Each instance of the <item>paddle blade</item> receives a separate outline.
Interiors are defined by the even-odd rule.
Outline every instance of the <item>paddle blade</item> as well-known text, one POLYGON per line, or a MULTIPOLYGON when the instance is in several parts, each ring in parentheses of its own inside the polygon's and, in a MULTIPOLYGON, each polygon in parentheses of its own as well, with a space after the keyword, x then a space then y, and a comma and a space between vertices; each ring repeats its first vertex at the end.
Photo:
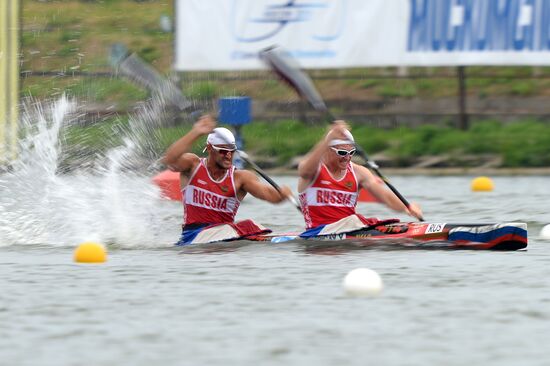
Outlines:
POLYGON ((159 74, 156 70, 141 59, 138 55, 134 53, 124 58, 118 62, 117 69, 119 73, 140 85, 154 92, 166 102, 178 107, 182 111, 191 107, 192 104, 173 83, 159 74))
POLYGON ((327 108, 321 96, 315 87, 309 76, 301 70, 297 62, 292 58, 288 52, 277 46, 272 46, 260 51, 260 59, 275 73, 301 96, 307 100, 312 105, 314 109, 321 111, 327 111, 327 108))

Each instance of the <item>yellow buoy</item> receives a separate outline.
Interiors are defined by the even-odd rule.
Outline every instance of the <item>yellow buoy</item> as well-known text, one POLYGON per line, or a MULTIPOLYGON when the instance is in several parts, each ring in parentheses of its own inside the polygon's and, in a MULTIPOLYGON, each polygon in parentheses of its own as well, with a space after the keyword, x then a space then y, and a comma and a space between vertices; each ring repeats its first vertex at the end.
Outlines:
POLYGON ((79 245, 76 249, 74 253, 74 258, 75 262, 86 263, 102 263, 106 261, 107 257, 106 250, 104 246, 100 244, 93 242, 84 242, 79 245))
POLYGON ((494 185, 493 181, 489 178, 484 176, 480 176, 472 180, 471 185, 471 190, 474 191, 491 191, 494 189, 494 185))

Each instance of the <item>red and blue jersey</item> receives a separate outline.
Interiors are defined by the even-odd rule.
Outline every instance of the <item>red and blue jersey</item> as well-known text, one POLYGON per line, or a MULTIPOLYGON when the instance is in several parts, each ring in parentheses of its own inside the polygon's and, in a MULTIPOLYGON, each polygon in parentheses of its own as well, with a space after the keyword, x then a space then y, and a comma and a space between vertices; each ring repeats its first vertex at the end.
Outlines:
POLYGON ((321 164, 318 173, 312 182, 304 191, 299 194, 299 197, 307 229, 327 224, 333 223, 345 217, 355 214, 355 209, 357 202, 359 186, 351 162, 347 167, 344 176, 340 179, 333 178, 325 165, 321 164))
POLYGON ((237 194, 234 183, 234 166, 228 169, 224 177, 219 180, 214 180, 210 175, 206 166, 206 159, 202 158, 200 162, 191 176, 187 185, 182 191, 182 197, 184 209, 184 225, 201 224, 212 224, 233 223, 240 203, 237 194))

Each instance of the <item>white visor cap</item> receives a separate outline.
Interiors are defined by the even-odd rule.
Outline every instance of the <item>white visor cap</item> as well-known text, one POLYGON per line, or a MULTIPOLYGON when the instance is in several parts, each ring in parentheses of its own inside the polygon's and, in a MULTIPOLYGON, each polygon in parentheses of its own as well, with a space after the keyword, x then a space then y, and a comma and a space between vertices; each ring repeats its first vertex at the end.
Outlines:
POLYGON ((347 145, 347 144, 351 145, 355 145, 354 137, 353 136, 350 131, 346 130, 345 130, 344 134, 346 135, 346 139, 334 139, 329 141, 329 146, 343 145, 347 145))
POLYGON ((229 129, 222 127, 218 127, 213 129, 213 131, 208 135, 207 139, 207 143, 214 145, 234 145, 236 148, 235 138, 233 134, 229 129))

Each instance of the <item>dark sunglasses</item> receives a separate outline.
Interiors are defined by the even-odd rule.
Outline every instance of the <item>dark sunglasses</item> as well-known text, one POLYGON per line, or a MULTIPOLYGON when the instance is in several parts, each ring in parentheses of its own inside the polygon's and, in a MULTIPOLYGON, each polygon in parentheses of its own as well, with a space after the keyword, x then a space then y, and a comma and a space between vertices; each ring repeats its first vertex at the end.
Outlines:
POLYGON ((343 149, 337 149, 333 147, 330 148, 335 151, 336 154, 342 157, 348 156, 346 155, 352 156, 356 153, 356 149, 348 150, 350 151, 343 149))
POLYGON ((236 148, 231 148, 233 149, 221 147, 217 147, 213 145, 211 145, 212 148, 219 153, 224 155, 235 152, 236 150, 236 148))

